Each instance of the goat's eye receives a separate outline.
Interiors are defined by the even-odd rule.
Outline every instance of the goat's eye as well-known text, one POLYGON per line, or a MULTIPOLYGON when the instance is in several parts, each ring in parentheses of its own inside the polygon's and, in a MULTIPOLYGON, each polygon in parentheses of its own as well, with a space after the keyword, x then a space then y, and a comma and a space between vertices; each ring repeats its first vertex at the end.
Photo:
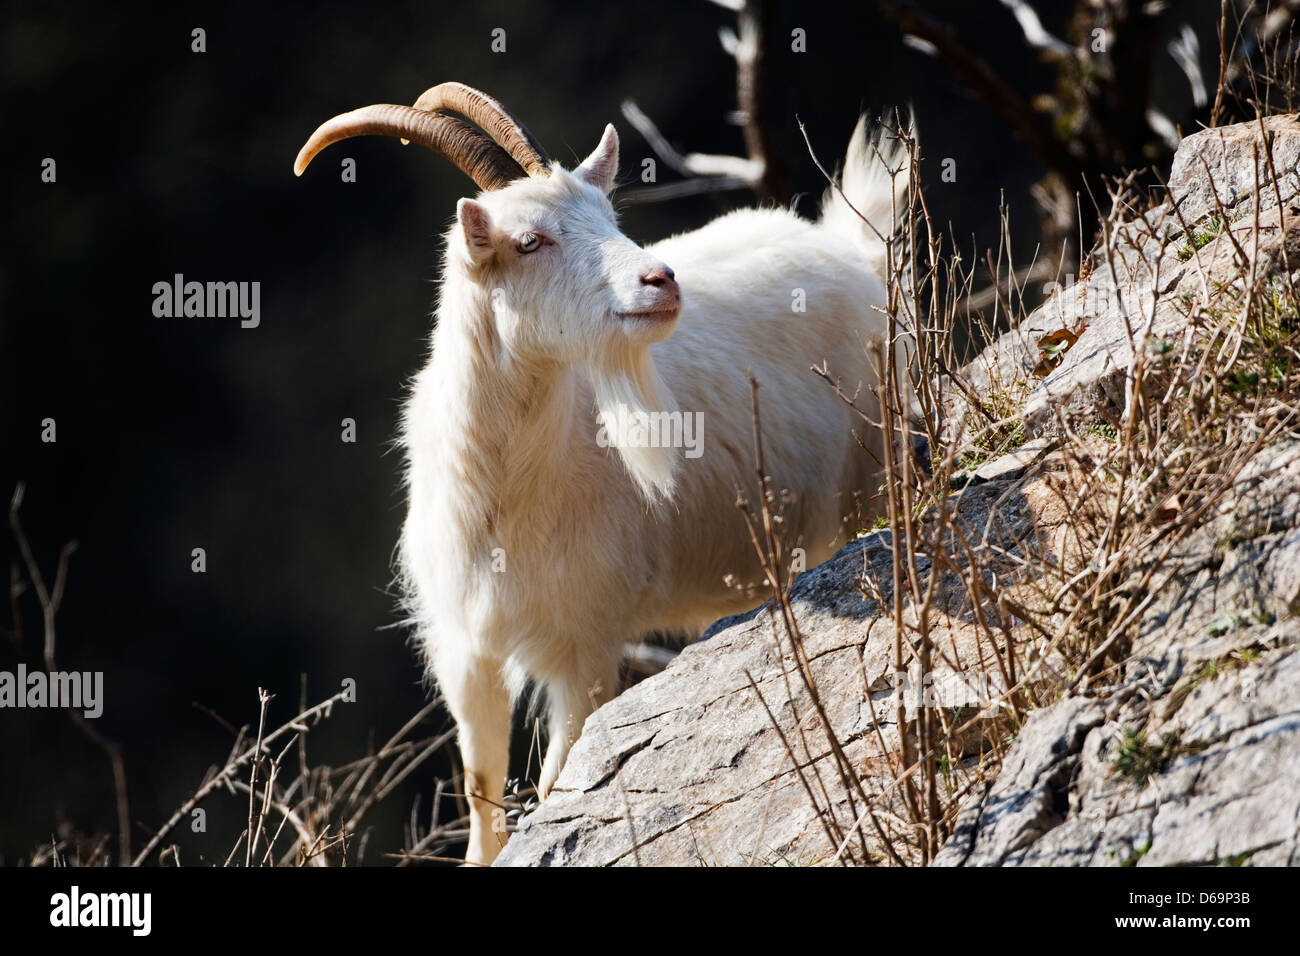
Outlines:
POLYGON ((516 243, 518 251, 522 253, 529 253, 538 249, 542 244, 542 240, 537 234, 530 232, 525 232, 518 238, 516 243))

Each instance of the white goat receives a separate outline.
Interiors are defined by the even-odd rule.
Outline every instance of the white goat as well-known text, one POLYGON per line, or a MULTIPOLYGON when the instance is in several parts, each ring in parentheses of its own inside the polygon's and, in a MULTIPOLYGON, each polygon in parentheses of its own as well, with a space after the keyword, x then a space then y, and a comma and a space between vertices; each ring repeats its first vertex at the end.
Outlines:
MULTIPOLYGON (((592 154, 572 173, 549 161, 523 126, 495 101, 461 84, 441 84, 409 107, 371 106, 326 122, 301 150, 295 169, 299 174, 322 147, 347 136, 380 133, 418 142, 453 160, 485 190, 476 199, 461 199, 449 232, 430 361, 416 378, 402 429, 409 462, 409 512, 401 538, 400 565, 418 640, 457 725, 472 815, 467 861, 488 864, 505 844, 503 793, 513 704, 529 681, 544 687, 549 708, 549 741, 538 792, 548 794, 587 715, 616 692, 624 642, 655 631, 696 636, 716 619, 752 607, 762 571, 736 500, 738 489, 752 489, 754 462, 749 371, 762 385, 766 468, 792 497, 785 511, 784 538, 805 548, 808 566, 827 558, 870 513, 881 470, 854 437, 862 422, 809 367, 824 364, 869 415, 878 415, 871 343, 885 336, 884 243, 862 217, 888 235, 907 171, 891 180, 888 166, 903 166, 897 145, 881 152, 860 121, 848 150, 841 194, 832 189, 815 224, 781 208, 734 211, 697 230, 642 249, 621 233, 609 199, 618 166, 618 136, 610 125, 592 154), (653 413, 691 414, 705 426, 699 451, 656 446, 653 413), (452 110, 474 120, 488 135, 449 115, 452 110)), ((881 458, 881 434, 870 428, 862 440, 881 458)))

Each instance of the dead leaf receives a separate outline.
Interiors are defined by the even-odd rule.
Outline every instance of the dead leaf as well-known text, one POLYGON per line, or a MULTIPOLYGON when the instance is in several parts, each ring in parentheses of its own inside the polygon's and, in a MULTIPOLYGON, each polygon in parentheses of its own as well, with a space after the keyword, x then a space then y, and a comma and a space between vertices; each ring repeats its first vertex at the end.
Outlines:
POLYGON ((1076 332, 1063 328, 1045 335, 1038 339, 1036 344, 1039 351, 1039 360, 1033 370, 1033 375, 1040 378, 1045 377, 1060 364, 1066 352, 1072 347, 1087 328, 1088 324, 1082 324, 1076 332))
POLYGON ((1178 494, 1173 494, 1162 503, 1153 513, 1153 517, 1157 524, 1166 524, 1176 519, 1179 515, 1181 511, 1181 502, 1178 494))

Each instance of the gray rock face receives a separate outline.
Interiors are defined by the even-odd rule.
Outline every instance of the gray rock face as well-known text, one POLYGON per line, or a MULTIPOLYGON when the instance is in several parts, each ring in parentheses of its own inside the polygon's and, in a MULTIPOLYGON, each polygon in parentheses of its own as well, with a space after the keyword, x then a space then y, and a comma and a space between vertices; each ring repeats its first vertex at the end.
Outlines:
POLYGON ((1220 204, 1236 219, 1253 209, 1258 196, 1260 210, 1274 208, 1280 198, 1283 203, 1291 201, 1300 191, 1300 115, 1288 114, 1264 118, 1260 124, 1249 123, 1198 132, 1187 137, 1176 153, 1168 182, 1170 194, 1177 202, 1184 221, 1194 223, 1216 212, 1220 204), (1265 141, 1271 139, 1271 167, 1265 141), (1276 172, 1276 189, 1271 185, 1276 172))
MULTIPOLYGON (((1120 681, 1085 697, 1073 693, 1029 714, 994 777, 966 798, 936 865, 1300 865, 1300 470, 1300 442, 1284 442, 1256 457, 1225 500, 1178 546, 1145 614, 1120 681)), ((800 576, 791 596, 822 709, 818 711, 784 632, 768 608, 720 623, 661 672, 632 688, 590 716, 551 797, 522 820, 497 865, 735 865, 771 863, 887 862, 880 845, 843 839, 863 813, 858 793, 841 778, 822 716, 842 743, 845 759, 868 792, 881 792, 897 769, 893 621, 867 594, 890 600, 891 537, 883 531, 853 542, 828 562, 800 576)), ((1166 205, 1116 230, 1088 280, 1056 294, 1019 330, 994 343, 967 372, 977 383, 1023 381, 1030 440, 1019 450, 977 469, 957 497, 959 519, 979 546, 1004 557, 1010 581, 1018 554, 1061 525, 1059 497, 1051 488, 1065 467, 1053 441, 1056 409, 1116 420, 1124 410, 1126 376, 1136 350, 1182 334, 1185 321, 1173 305, 1180 296, 1237 273, 1243 251, 1263 275, 1300 260, 1290 204, 1300 192, 1300 122, 1293 116, 1265 120, 1279 185, 1273 189, 1258 126, 1248 125, 1190 135, 1177 153, 1166 205), (1050 376, 1033 379, 1037 336, 1087 322, 1088 328, 1050 376), (1256 225, 1260 239, 1239 250, 1227 232, 1256 225)), ((942 589, 937 605, 948 621, 935 637, 954 675, 987 653, 963 609, 964 593, 942 589)), ((939 707, 962 707, 959 695, 939 700, 939 707)), ((886 798, 877 810, 902 815, 886 798)), ((972 754, 986 742, 976 733, 972 754)))
POLYGON ((1170 198, 1162 205, 1111 230, 1104 245, 1092 253, 1092 270, 1088 278, 1058 291, 1017 329, 1005 334, 967 369, 968 377, 978 389, 994 382, 1024 389, 1024 417, 1031 434, 1051 433, 1055 409, 1073 407, 1118 419, 1125 407, 1125 378, 1137 352, 1165 342, 1178 343, 1186 330, 1186 317, 1178 307, 1179 298, 1228 283, 1243 270, 1236 260, 1242 256, 1262 275, 1278 271, 1285 246, 1290 262, 1300 262, 1300 242, 1291 228, 1300 211, 1300 118, 1289 115, 1265 118, 1262 123, 1278 177, 1274 188, 1259 125, 1245 124, 1188 135, 1177 151, 1168 185, 1170 198), (1033 378, 1040 337, 1061 329, 1077 332, 1083 332, 1058 367, 1042 380, 1033 378), (1253 241, 1256 213, 1259 217, 1258 246, 1253 241))
POLYGON ((1176 572, 1147 615, 1122 687, 1097 700, 1071 697, 1031 715, 995 782, 963 808, 954 835, 935 861, 936 865, 1300 865, 1300 625, 1295 618, 1295 582, 1300 562, 1300 444, 1290 443, 1261 458, 1244 477, 1238 493, 1182 547, 1176 572), (1149 759, 1149 780, 1118 772, 1124 751, 1149 759))

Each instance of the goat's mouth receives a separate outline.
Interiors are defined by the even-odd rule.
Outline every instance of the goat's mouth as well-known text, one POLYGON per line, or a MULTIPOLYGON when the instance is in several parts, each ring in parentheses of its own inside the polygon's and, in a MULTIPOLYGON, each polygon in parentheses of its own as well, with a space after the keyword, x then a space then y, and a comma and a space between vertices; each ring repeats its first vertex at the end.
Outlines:
POLYGON ((663 322, 675 320, 680 315, 681 307, 680 302, 673 305, 643 310, 619 311, 614 313, 617 318, 622 319, 642 320, 663 322))

